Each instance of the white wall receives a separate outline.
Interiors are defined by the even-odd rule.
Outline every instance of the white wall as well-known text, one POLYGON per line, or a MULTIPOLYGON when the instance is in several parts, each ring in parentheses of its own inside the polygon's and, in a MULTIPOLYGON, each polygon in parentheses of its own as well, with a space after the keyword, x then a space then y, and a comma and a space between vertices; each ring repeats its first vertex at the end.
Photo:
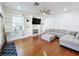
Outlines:
MULTIPOLYGON (((2 28, 2 20, 0 16, 0 34, 2 29, 1 26, 2 28)), ((2 13, 2 7, 0 3, 0 13, 2 13)))
POLYGON ((43 20, 45 20, 44 28, 45 29, 43 30, 52 28, 65 29, 75 31, 79 31, 79 11, 76 11, 72 12, 66 12, 52 16, 47 17, 43 20))
POLYGON ((2 15, 2 6, 0 2, 0 12, 2 15))
MULTIPOLYGON (((0 49, 4 41, 4 36, 3 28, 3 24, 2 20, 3 20, 0 16, 0 49)), ((2 5, 0 3, 0 12, 2 15, 2 5)))

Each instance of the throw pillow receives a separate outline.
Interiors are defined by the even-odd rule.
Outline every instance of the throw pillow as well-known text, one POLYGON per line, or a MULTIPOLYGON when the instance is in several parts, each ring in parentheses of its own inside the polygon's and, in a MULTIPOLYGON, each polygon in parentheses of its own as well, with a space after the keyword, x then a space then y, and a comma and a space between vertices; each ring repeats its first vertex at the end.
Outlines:
POLYGON ((79 39, 79 33, 77 33, 76 36, 77 39, 79 39))

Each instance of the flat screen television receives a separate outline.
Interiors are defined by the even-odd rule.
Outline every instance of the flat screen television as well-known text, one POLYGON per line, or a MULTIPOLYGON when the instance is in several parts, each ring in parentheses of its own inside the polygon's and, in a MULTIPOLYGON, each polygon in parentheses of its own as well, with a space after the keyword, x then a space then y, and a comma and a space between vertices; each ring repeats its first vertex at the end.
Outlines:
POLYGON ((32 24, 41 24, 41 19, 35 18, 32 19, 32 24))

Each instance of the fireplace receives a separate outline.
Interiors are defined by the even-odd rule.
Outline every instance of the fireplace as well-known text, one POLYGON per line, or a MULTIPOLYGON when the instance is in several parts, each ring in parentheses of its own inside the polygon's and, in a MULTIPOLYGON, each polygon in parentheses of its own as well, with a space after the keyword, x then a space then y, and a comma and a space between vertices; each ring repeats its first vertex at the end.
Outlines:
POLYGON ((33 29, 33 34, 38 34, 38 29, 33 29))

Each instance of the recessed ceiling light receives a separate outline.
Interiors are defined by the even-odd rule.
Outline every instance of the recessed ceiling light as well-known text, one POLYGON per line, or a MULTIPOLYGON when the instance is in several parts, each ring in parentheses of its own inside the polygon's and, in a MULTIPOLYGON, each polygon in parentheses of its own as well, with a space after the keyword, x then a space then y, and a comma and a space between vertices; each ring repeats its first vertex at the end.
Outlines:
POLYGON ((17 6, 17 10, 20 10, 21 9, 20 6, 17 6))
POLYGON ((69 9, 65 8, 64 7, 64 11, 67 11, 69 9))

